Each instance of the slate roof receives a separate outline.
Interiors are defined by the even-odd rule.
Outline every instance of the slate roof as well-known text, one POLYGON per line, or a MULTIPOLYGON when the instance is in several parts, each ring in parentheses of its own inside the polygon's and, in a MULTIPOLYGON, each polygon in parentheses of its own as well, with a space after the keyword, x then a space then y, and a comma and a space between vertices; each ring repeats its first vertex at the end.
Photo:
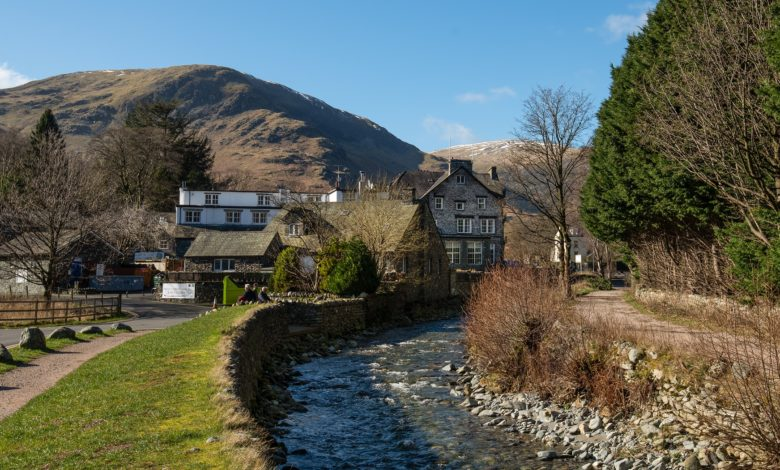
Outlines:
MULTIPOLYGON (((18 255, 44 256, 48 255, 49 251, 47 244, 49 237, 48 233, 38 232, 29 232, 22 234, 15 238, 0 243, 0 257, 3 258, 13 255, 20 256, 18 255)), ((121 253, 118 249, 103 239, 92 232, 84 232, 74 229, 64 230, 59 239, 60 247, 60 252, 65 252, 77 243, 88 238, 94 239, 108 247, 120 255, 121 253)))
POLYGON ((258 257, 268 255, 268 251, 277 237, 277 233, 267 233, 263 231, 242 232, 218 231, 205 231, 198 234, 186 253, 184 258, 207 257, 258 257))
POLYGON ((415 198, 422 198, 453 175, 460 171, 464 171, 471 174, 476 180, 497 197, 503 198, 505 193, 504 185, 499 181, 493 180, 489 174, 472 172, 462 166, 451 173, 421 170, 413 171, 405 171, 395 177, 391 184, 403 188, 415 188, 415 198))

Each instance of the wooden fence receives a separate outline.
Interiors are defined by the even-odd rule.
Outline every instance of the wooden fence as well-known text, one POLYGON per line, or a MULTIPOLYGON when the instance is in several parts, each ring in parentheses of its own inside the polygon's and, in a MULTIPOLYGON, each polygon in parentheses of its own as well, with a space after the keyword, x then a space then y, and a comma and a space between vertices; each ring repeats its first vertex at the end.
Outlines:
POLYGON ((0 300, 0 324, 5 323, 22 324, 61 323, 72 321, 96 320, 102 318, 121 314, 122 297, 120 293, 116 296, 107 296, 99 295, 81 298, 54 298, 47 303, 45 299, 26 299, 0 300))

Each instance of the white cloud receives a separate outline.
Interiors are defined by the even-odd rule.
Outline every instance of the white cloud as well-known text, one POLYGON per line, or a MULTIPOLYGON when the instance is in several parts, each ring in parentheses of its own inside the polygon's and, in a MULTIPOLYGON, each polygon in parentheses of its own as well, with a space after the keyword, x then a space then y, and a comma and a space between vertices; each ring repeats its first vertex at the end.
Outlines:
POLYGON ((5 63, 0 64, 0 89, 9 88, 21 85, 30 81, 31 79, 22 74, 19 73, 9 67, 6 62, 5 63))
POLYGON ((628 9, 636 13, 609 14, 598 29, 590 27, 586 28, 586 32, 600 32, 609 42, 620 40, 631 34, 637 33, 646 24, 647 20, 648 12, 655 6, 655 2, 642 2, 628 5, 628 9))
POLYGON ((450 142, 454 144, 473 143, 476 139, 471 129, 459 123, 448 121, 434 117, 428 116, 423 121, 423 127, 427 132, 436 136, 441 140, 450 142))
POLYGON ((504 98, 511 98, 516 96, 518 94, 511 87, 505 86, 492 88, 486 92, 468 92, 456 96, 456 100, 462 103, 485 103, 489 101, 498 100, 504 98))

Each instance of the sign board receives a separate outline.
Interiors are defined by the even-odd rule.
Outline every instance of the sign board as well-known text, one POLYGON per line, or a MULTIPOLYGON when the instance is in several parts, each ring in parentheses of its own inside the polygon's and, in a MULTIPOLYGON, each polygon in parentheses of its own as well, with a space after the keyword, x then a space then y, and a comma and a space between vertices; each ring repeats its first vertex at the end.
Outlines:
POLYGON ((96 276, 98 276, 99 277, 104 275, 105 268, 105 264, 97 264, 96 267, 96 276))
POLYGON ((165 260, 165 252, 136 252, 134 255, 134 262, 146 261, 157 262, 165 260))
POLYGON ((195 299, 195 283, 169 283, 167 282, 162 284, 162 299, 195 299))
POLYGON ((576 254, 575 257, 575 261, 577 264, 582 263, 582 258, 581 254, 576 254))

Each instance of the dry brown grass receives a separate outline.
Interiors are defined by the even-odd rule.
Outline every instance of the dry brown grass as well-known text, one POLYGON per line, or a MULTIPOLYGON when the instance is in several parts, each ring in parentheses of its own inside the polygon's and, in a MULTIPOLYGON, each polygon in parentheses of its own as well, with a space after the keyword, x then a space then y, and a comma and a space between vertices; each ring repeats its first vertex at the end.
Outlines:
POLYGON ((576 313, 573 303, 563 297, 556 276, 549 271, 530 268, 499 268, 485 275, 476 287, 467 305, 466 336, 470 353, 482 370, 490 374, 498 386, 505 390, 523 390, 536 392, 543 396, 563 400, 586 398, 598 406, 605 407, 615 412, 638 408, 652 397, 653 385, 649 380, 627 380, 620 364, 618 345, 627 339, 639 339, 619 323, 596 315, 586 316, 576 313))

